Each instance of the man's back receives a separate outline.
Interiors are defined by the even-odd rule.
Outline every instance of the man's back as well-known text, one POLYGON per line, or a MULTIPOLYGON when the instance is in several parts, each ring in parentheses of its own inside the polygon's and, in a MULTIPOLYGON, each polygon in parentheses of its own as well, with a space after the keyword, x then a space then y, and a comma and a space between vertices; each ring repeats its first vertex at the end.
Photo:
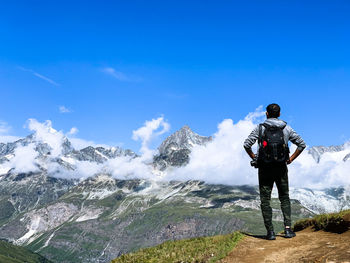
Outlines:
MULTIPOLYGON (((264 121, 265 124, 276 127, 283 128, 284 139, 287 146, 289 141, 297 145, 298 149, 302 151, 306 146, 305 143, 301 137, 284 121, 277 118, 269 118, 264 121)), ((247 149, 251 148, 254 144, 259 138, 259 125, 258 124, 245 141, 244 144, 244 148, 247 149)), ((261 134, 264 134, 266 128, 263 125, 261 128, 261 134)))

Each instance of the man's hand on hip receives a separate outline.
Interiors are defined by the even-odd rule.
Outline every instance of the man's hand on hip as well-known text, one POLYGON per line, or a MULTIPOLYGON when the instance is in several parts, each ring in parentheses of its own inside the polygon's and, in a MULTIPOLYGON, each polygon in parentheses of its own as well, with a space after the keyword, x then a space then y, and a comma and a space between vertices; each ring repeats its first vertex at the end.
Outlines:
POLYGON ((301 153, 302 151, 298 149, 296 149, 294 153, 292 155, 287 161, 287 164, 291 164, 301 153))

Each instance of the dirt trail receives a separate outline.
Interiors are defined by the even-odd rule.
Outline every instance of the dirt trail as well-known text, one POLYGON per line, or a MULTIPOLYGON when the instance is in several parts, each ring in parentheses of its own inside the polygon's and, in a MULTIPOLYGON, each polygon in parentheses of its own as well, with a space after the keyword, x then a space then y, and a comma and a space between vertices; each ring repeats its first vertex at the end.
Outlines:
POLYGON ((331 233, 322 231, 314 231, 309 228, 299 232, 296 232, 297 236, 291 239, 287 239, 279 235, 275 241, 269 241, 261 238, 249 236, 246 236, 228 256, 220 261, 220 263, 257 263, 262 262, 266 263, 279 262, 321 262, 336 263, 334 262, 350 263, 350 230, 342 234, 331 233))

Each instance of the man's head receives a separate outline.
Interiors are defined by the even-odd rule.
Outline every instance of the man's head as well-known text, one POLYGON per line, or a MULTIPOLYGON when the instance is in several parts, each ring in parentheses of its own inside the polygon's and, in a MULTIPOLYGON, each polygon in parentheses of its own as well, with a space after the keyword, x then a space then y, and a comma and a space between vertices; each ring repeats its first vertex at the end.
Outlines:
POLYGON ((273 104, 269 104, 266 108, 266 114, 267 118, 278 118, 280 115, 280 106, 278 104, 272 103, 273 104))

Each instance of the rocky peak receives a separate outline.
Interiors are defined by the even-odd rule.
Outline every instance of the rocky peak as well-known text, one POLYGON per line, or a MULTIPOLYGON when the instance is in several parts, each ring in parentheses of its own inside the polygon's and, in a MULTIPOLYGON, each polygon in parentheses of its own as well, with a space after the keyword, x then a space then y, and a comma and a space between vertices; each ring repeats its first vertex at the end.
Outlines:
POLYGON ((127 156, 136 157, 137 155, 133 151, 129 150, 130 149, 125 150, 119 147, 114 147, 108 148, 100 147, 102 146, 96 147, 97 148, 90 146, 87 147, 82 149, 78 151, 74 151, 69 155, 76 159, 80 161, 88 161, 93 162, 102 163, 108 160, 109 159, 113 159, 117 157, 123 156, 127 156))
POLYGON ((157 168, 161 170, 165 170, 169 166, 181 166, 186 165, 189 161, 189 157, 192 147, 196 145, 204 145, 213 139, 211 137, 201 136, 191 130, 189 126, 185 125, 182 128, 166 138, 158 148, 159 154, 154 157, 154 163, 157 168))
POLYGON ((34 151, 38 153, 36 160, 36 164, 43 168, 45 170, 49 163, 56 163, 65 169, 71 170, 75 170, 75 161, 85 161, 103 163, 109 159, 113 159, 120 156, 127 156, 136 157, 137 155, 132 151, 123 149, 119 147, 113 147, 109 148, 89 146, 80 150, 75 150, 67 137, 63 136, 58 140, 50 144, 50 140, 46 141, 46 140, 36 136, 36 132, 13 142, 5 143, 0 143, 0 165, 10 161, 16 154, 16 149, 30 145, 33 145, 34 151))
POLYGON ((208 142, 212 139, 211 137, 201 136, 191 130, 191 128, 187 125, 185 125, 179 130, 174 133, 164 140, 162 144, 160 145, 158 149, 161 154, 166 152, 171 149, 171 150, 188 149, 188 150, 194 146, 195 145, 203 145, 208 142))
POLYGON ((327 152, 339 152, 344 150, 345 149, 344 145, 340 145, 338 146, 315 146, 310 148, 308 152, 308 153, 312 155, 312 156, 318 164, 320 160, 322 155, 327 152))

